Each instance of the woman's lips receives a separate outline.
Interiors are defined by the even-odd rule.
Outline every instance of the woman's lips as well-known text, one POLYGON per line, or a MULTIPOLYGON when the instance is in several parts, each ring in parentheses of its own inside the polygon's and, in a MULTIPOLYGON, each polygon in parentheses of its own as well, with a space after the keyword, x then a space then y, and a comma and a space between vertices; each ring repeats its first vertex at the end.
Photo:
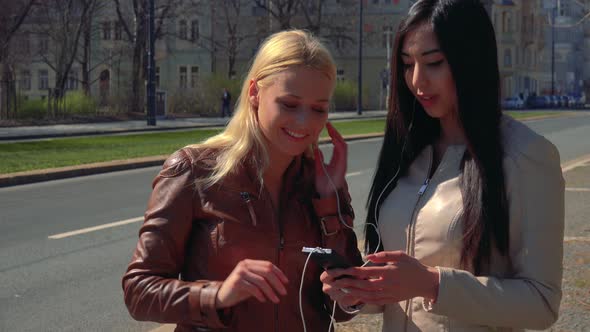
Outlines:
POLYGON ((284 128, 282 128, 283 131, 290 139, 298 142, 306 139, 309 135, 295 131, 284 128))
POLYGON ((436 95, 421 95, 417 97, 420 103, 421 103, 423 107, 428 108, 432 107, 436 102, 438 98, 436 95))

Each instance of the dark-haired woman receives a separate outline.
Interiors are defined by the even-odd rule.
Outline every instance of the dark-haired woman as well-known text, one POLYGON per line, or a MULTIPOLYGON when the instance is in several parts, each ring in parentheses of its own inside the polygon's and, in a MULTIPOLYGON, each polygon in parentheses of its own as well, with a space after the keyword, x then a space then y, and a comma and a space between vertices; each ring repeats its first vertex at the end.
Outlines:
POLYGON ((524 329, 543 329, 552 325, 558 317, 561 292, 564 209, 564 185, 558 152, 551 143, 522 124, 501 113, 499 75, 494 29, 484 8, 478 0, 419 0, 411 8, 408 16, 399 26, 394 47, 390 106, 385 136, 368 202, 368 222, 377 225, 380 237, 371 227, 366 230, 366 249, 368 253, 379 252, 366 257, 378 266, 329 271, 321 276, 324 291, 343 306, 365 304, 384 313, 383 331, 512 331, 524 329), (337 278, 345 274, 354 278, 337 278))

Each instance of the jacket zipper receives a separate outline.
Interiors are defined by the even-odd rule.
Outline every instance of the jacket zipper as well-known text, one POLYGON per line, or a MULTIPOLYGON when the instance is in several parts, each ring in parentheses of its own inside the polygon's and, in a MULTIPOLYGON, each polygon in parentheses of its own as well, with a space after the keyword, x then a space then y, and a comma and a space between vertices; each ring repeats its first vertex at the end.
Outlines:
MULTIPOLYGON (((283 227, 282 223, 280 219, 280 210, 277 210, 274 204, 266 187, 264 187, 264 190, 266 197, 270 203, 272 208, 272 214, 276 222, 278 228, 279 236, 279 241, 277 249, 276 262, 276 266, 280 268, 281 256, 284 245, 283 227)), ((275 306, 275 331, 279 332, 279 306, 277 303, 275 306)), ((280 206, 281 197, 279 195, 279 208, 280 206)))
POLYGON ((253 208, 251 194, 248 192, 240 192, 240 195, 246 204, 249 211, 250 216, 252 224, 255 228, 257 225, 257 220, 256 215, 253 208))
MULTIPOLYGON (((417 209, 419 205, 424 194, 428 188, 431 179, 430 174, 432 170, 433 158, 433 151, 429 158, 429 165, 427 173, 424 181, 418 192, 418 198, 414 206, 408 230, 406 249, 406 254, 407 254, 413 257, 414 255, 414 245, 413 247, 415 224, 415 220, 417 217, 417 209)), ((404 331, 407 331, 408 321, 411 316, 413 310, 411 305, 412 299, 408 299, 410 300, 406 300, 405 309, 404 331)))

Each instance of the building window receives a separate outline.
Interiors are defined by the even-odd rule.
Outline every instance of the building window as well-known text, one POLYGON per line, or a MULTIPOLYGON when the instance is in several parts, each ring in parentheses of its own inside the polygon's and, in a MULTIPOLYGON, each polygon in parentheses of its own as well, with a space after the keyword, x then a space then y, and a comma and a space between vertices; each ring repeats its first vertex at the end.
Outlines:
POLYGON ((155 80, 156 88, 160 88, 160 68, 158 65, 155 70, 155 80))
POLYGON ((191 88, 196 88, 198 83, 199 66, 192 66, 191 69, 191 88))
POLYGON ((512 61, 511 50, 509 49, 505 49, 504 54, 504 66, 507 67, 511 67, 512 65, 512 61))
POLYGON ((335 47, 338 49, 342 49, 344 46, 345 40, 344 36, 341 36, 340 35, 333 37, 335 38, 334 41, 335 47))
POLYGON ((115 22, 114 25, 115 36, 115 40, 121 40, 122 38, 122 24, 119 22, 115 22))
POLYGON ((389 47, 393 46, 392 45, 392 42, 393 30, 392 26, 383 26, 383 31, 382 46, 383 48, 387 48, 389 41, 389 47))
POLYGON ((502 31, 503 33, 512 32, 512 24, 511 13, 509 12, 503 12, 502 15, 502 31))
POLYGON ((179 38, 183 40, 186 40, 187 38, 187 21, 185 20, 180 20, 179 25, 179 38))
POLYGON ((185 66, 180 66, 179 69, 179 87, 183 89, 186 89, 187 87, 187 67, 185 66))
POLYGON ((22 90, 27 90, 27 91, 31 89, 31 72, 28 70, 23 70, 21 71, 20 88, 22 90))
POLYGON ((197 20, 192 20, 191 23, 191 40, 193 41, 197 41, 199 38, 199 21, 197 20))
POLYGON ((526 50, 526 60, 525 58, 526 63, 525 64, 527 67, 533 64, 533 62, 531 56, 531 50, 526 50))
POLYGON ((66 82, 65 89, 68 90, 77 90, 78 88, 78 71, 74 69, 71 69, 68 75, 68 78, 66 82))
POLYGON ((341 81, 345 79, 344 74, 344 70, 342 69, 337 69, 337 81, 341 81))
POLYGON ((39 43, 39 51, 41 54, 45 54, 48 52, 49 48, 49 38, 46 36, 40 36, 39 43))
POLYGON ((39 70, 38 73, 38 86, 39 90, 47 90, 49 87, 49 83, 48 70, 39 70))
POLYGON ((30 53, 30 44, 31 46, 30 40, 30 36, 27 34, 22 37, 22 41, 21 48, 24 55, 29 55, 30 53))
POLYGON ((106 22, 102 22, 102 34, 103 40, 111 40, 111 22, 109 21, 104 21, 106 22))

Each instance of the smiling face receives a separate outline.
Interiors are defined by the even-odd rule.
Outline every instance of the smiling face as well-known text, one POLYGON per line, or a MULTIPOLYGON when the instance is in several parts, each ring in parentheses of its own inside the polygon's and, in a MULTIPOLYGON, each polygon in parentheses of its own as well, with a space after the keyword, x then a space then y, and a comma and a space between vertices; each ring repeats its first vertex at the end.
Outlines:
POLYGON ((335 83, 320 71, 306 67, 293 67, 272 76, 270 85, 259 88, 252 81, 250 89, 250 101, 254 109, 257 109, 259 126, 267 142, 267 147, 271 160, 278 158, 292 158, 301 154, 312 144, 316 142, 321 131, 325 125, 328 117, 329 102, 335 83))
POLYGON ((455 84, 449 64, 445 56, 440 49, 438 41, 434 32, 430 24, 423 24, 408 32, 404 39, 401 56, 403 62, 405 83, 429 116, 442 120, 455 115, 457 111, 457 96, 455 84))

